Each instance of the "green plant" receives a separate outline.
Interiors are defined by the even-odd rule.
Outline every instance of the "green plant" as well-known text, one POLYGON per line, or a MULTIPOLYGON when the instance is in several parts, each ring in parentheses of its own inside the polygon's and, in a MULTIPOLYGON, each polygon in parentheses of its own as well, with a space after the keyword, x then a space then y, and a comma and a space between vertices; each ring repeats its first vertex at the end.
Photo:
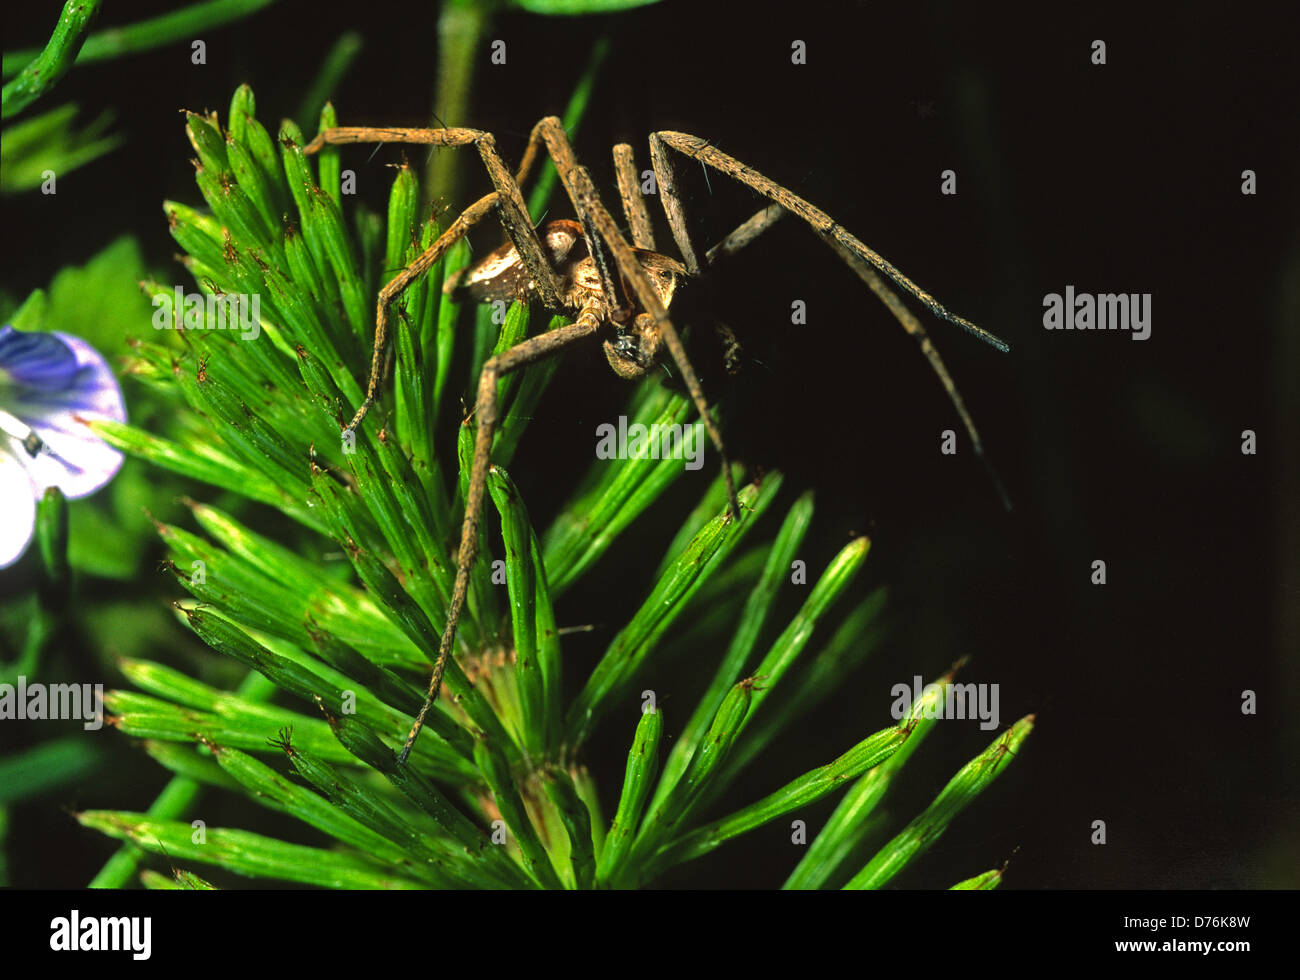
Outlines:
POLYGON ((195 33, 215 29, 256 12, 275 0, 209 0, 132 24, 108 28, 90 36, 89 30, 98 18, 102 0, 68 0, 44 49, 5 52, 0 72, 6 81, 0 94, 0 116, 6 123, 0 155, 0 193, 18 193, 48 184, 52 177, 65 175, 122 145, 122 136, 108 133, 113 114, 105 112, 79 132, 73 127, 78 110, 74 104, 63 104, 17 124, 10 124, 13 118, 50 92, 75 65, 113 59, 195 37, 195 33))
MULTIPOLYGON (((256 119, 253 93, 237 90, 226 122, 191 114, 187 124, 209 213, 168 201, 166 215, 202 297, 259 297, 257 329, 219 330, 212 306, 175 305, 175 287, 146 281, 160 327, 185 324, 137 344, 131 369, 175 410, 168 437, 125 424, 97 423, 102 437, 128 453, 283 514, 274 536, 252 529, 254 505, 239 516, 196 501, 188 504, 202 534, 159 522, 172 573, 194 599, 177 605, 184 620, 208 645, 251 669, 239 691, 221 691, 162 664, 130 658, 121 667, 138 691, 114 690, 105 699, 115 723, 177 777, 148 813, 83 811, 80 822, 175 862, 202 862, 239 874, 332 887, 632 887, 846 786, 849 793, 786 883, 792 887, 884 884, 927 846, 1009 761, 1033 724, 1023 718, 961 772, 928 810, 862 865, 876 805, 929 729, 935 694, 923 694, 907 716, 757 802, 706 823, 740 775, 849 675, 870 650, 883 595, 876 592, 849 608, 814 659, 803 655, 817 627, 828 624, 866 558, 867 539, 853 540, 833 559, 765 653, 758 649, 814 513, 810 494, 794 500, 764 543, 745 545, 780 495, 779 473, 743 488, 741 518, 727 520, 720 478, 686 516, 663 510, 665 492, 683 473, 680 461, 630 458, 595 463, 547 530, 538 535, 506 468, 555 365, 548 362, 502 381, 502 416, 489 486, 502 538, 485 537, 444 693, 406 767, 395 762, 436 646, 454 571, 452 553, 472 446, 472 419, 457 425, 457 400, 487 357, 533 330, 556 328, 517 303, 498 326, 487 308, 461 308, 441 292, 441 266, 405 294, 396 318, 390 412, 366 423, 350 446, 338 434, 360 399, 375 297, 383 272, 404 266, 436 237, 439 223, 422 212, 415 174, 403 167, 393 182, 386 221, 344 203, 337 148, 308 160, 299 127, 286 121, 274 139, 256 119), (640 519, 663 522, 669 541, 639 609, 617 634, 575 698, 565 703, 554 601, 590 570, 610 567, 621 533, 640 519), (716 633, 720 622, 732 635, 701 697, 668 752, 663 708, 635 682, 647 660, 716 633), (330 837, 325 848, 233 829, 195 829, 184 816, 203 785, 241 793, 330 837), (617 806, 609 821, 583 750, 600 720, 617 719, 632 740, 617 806)), ((659 385, 638 386, 626 415, 641 424, 687 422, 690 403, 659 385)), ((124 885, 141 855, 133 847, 119 853, 94 884, 124 885)), ((639 555, 619 555, 619 575, 632 582, 639 555)), ((464 242, 447 259, 451 270, 467 260, 464 242)), ((565 120, 571 126, 582 108, 583 88, 565 120)), ((530 203, 534 215, 544 206, 545 185, 530 203)), ((320 126, 336 124, 327 104, 320 126)))

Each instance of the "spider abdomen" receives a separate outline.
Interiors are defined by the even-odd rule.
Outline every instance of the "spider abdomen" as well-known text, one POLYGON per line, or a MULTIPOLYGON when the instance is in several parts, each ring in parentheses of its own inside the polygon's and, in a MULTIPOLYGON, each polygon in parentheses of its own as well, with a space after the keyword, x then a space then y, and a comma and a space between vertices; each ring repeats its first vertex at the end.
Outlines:
MULTIPOLYGON (((444 292, 481 303, 488 303, 500 300, 508 302, 524 298, 534 285, 529 278, 527 268, 514 244, 506 243, 475 263, 451 275, 444 285, 444 292)), ((577 221, 562 219, 548 222, 538 230, 541 243, 553 268, 567 279, 566 271, 574 265, 576 260, 586 256, 586 248, 581 227, 577 221)))

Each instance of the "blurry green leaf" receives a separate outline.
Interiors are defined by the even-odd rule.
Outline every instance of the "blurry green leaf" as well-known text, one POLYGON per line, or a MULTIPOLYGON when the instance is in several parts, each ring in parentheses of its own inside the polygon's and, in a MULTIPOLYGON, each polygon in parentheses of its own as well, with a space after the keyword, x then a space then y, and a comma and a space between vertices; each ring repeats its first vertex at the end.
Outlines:
POLYGON ((304 96, 294 117, 302 125, 307 126, 316 119, 325 103, 337 97, 339 83, 362 50, 363 37, 357 31, 345 31, 337 39, 326 56, 316 77, 304 96))
POLYGON ((130 351, 129 340, 134 337, 147 337, 153 334, 152 319, 154 309, 148 298, 141 293, 137 283, 145 276, 144 262, 138 242, 132 236, 121 236, 92 256, 83 266, 66 266, 55 275, 49 286, 44 329, 69 333, 84 339, 112 361, 113 355, 130 351))
POLYGON ((77 169, 121 145, 125 138, 122 134, 105 135, 113 119, 107 111, 79 131, 72 123, 78 111, 76 104, 65 104, 27 120, 6 126, 0 139, 0 193, 18 193, 36 189, 52 176, 56 183, 77 169))
POLYGON ((48 487, 38 501, 35 532, 42 560, 44 573, 42 583, 48 604, 56 598, 59 606, 66 599, 70 585, 70 573, 68 565, 68 501, 59 487, 48 487))
POLYGON ((107 757, 107 748, 96 740, 86 738, 84 734, 78 733, 39 743, 30 748, 0 758, 0 806, 5 806, 58 789, 66 788, 81 782, 103 765, 107 757))
POLYGON ((610 13, 653 4, 660 0, 508 0, 512 5, 535 14, 552 15, 576 15, 610 13))
POLYGON ((11 312, 5 311, 4 321, 17 329, 30 332, 40 330, 44 320, 47 302, 46 292, 40 288, 31 292, 21 305, 11 312))

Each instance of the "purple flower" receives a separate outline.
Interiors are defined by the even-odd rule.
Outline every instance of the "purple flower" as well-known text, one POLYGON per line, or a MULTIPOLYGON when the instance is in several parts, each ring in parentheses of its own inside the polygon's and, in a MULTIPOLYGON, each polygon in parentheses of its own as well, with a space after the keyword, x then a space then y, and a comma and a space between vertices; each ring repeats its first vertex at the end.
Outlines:
POLYGON ((47 487, 58 486, 68 498, 86 497, 107 483, 118 471, 123 456, 96 436, 84 422, 90 419, 126 420, 121 390, 104 358, 85 341, 64 333, 26 333, 7 325, 0 328, 0 569, 16 562, 26 550, 34 531, 36 503, 47 487))

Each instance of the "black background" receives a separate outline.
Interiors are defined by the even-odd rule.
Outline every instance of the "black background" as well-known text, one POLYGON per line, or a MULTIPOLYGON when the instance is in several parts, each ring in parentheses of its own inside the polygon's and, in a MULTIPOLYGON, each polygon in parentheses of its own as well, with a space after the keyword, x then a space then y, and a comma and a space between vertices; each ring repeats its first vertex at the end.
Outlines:
MULTIPOLYGON (((898 885, 941 887, 1012 859, 1005 887, 1296 887, 1297 875, 1296 570, 1297 169, 1294 43, 1270 7, 1237 4, 1099 5, 1063 10, 1014 5, 672 2, 614 17, 563 19, 503 13, 491 31, 508 45, 504 67, 479 58, 471 125, 494 132, 507 159, 516 159, 536 118, 561 111, 597 37, 614 43, 575 147, 614 203, 609 146, 630 141, 647 167, 646 134, 672 128, 702 136, 818 205, 952 308, 1010 341, 1007 355, 925 316, 1016 505, 1006 515, 930 368, 882 307, 812 234, 788 220, 752 248, 717 291, 750 356, 742 377, 725 385, 707 362, 699 370, 726 397, 728 444, 739 459, 784 471, 790 492, 815 487, 820 510, 804 556, 813 574, 856 532, 873 537, 866 579, 891 587, 891 636, 854 689, 840 691, 738 802, 758 797, 887 723, 889 686, 971 656, 964 680, 1000 684, 1002 724, 1034 711, 1038 723, 1019 760, 898 885), (1044 331, 1043 297, 1072 283, 1079 291, 1152 293, 1152 337, 1044 331), (962 452, 949 458, 937 449, 943 429, 958 430, 962 452), (808 303, 807 326, 789 324, 792 299, 808 303), (958 195, 940 195, 940 172, 957 171, 958 195), (1259 455, 1241 455, 1241 431, 1258 433, 1259 455), (1259 715, 1241 715, 1244 689, 1259 693, 1259 715), (1258 173, 1259 194, 1240 193, 1242 170, 1258 173), (1108 585, 1089 584, 1095 559, 1107 562, 1108 585), (1092 821, 1106 821, 1108 844, 1090 844, 1092 821), (1107 65, 1090 63, 1092 40, 1106 41, 1107 65), (791 64, 793 40, 807 42, 808 64, 791 64)), ((264 122, 293 111, 335 37, 348 28, 362 33, 366 48, 333 97, 343 124, 429 125, 435 63, 436 4, 281 5, 209 36, 207 66, 191 66, 188 45, 77 69, 59 88, 87 117, 115 105, 127 146, 61 181, 57 197, 5 201, 6 279, 20 295, 130 229, 160 271, 174 250, 159 206, 164 196, 198 204, 179 109, 225 109, 237 83, 253 85, 264 122), (105 239, 70 239, 66 230, 91 211, 105 239)), ((539 526, 589 461, 592 423, 615 416, 627 392, 595 352, 571 356, 512 468, 539 526)), ((788 831, 777 825, 735 842, 666 881, 677 886, 775 887, 792 864, 788 831)), ((993 735, 957 722, 939 728, 916 759, 894 825, 918 811, 993 735)), ((112 847, 57 819, 14 884, 83 885, 112 847), (84 866, 56 865, 54 842, 77 837, 84 866)), ((687 208, 704 239, 719 238, 761 203, 725 178, 682 165, 687 208)), ((610 578, 596 575, 559 607, 561 623, 589 622, 596 607, 614 624, 644 583, 609 596, 610 578)), ((366 201, 381 207, 399 149, 347 151, 366 201)), ((605 794, 616 794, 631 723, 606 725, 592 759, 605 794)), ((6 13, 5 49, 44 43, 57 6, 6 13)), ((646 676, 673 717, 673 663, 646 676)), ((580 677, 609 639, 565 647, 580 677)), ((105 23, 139 19, 162 4, 107 10, 105 23)), ((146 805, 139 788, 120 805, 146 805)))

